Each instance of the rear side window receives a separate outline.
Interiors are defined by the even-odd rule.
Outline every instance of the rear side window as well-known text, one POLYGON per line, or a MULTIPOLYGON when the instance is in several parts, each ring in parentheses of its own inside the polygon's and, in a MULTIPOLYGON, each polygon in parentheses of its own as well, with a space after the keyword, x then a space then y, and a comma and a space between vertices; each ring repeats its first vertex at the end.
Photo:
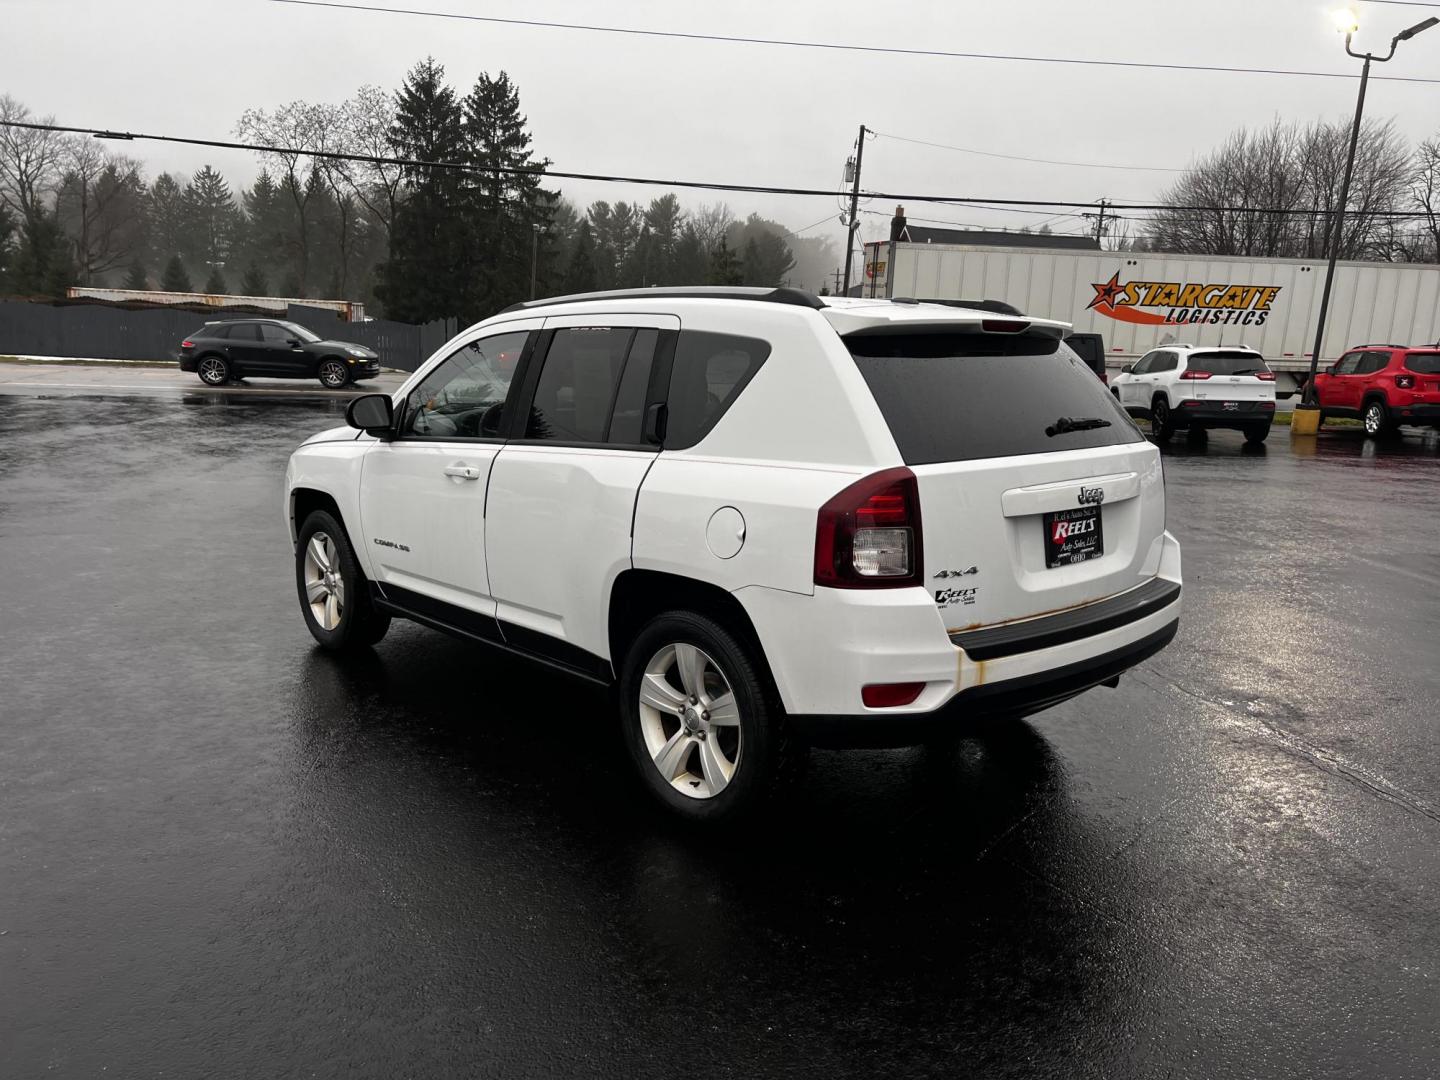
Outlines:
POLYGON ((260 334, 259 325, 252 323, 242 323, 229 326, 228 340, 249 341, 260 341, 260 334))
POLYGON ((1408 370, 1422 374, 1440 374, 1440 352, 1431 352, 1427 353, 1410 353, 1405 357, 1404 365, 1408 370))
POLYGON ((572 443, 639 443, 643 409, 658 331, 628 328, 590 327, 556 330, 544 358, 525 434, 526 439, 551 440, 572 443), (611 434, 612 417, 619 423, 616 432, 611 434))
POLYGON ((1365 356, 1357 370, 1357 374, 1367 374, 1384 370, 1389 364, 1392 355, 1387 352, 1368 352, 1365 356))
POLYGON ((673 361, 667 402, 668 410, 665 443, 666 449, 684 449, 695 445, 710 431, 759 369, 771 352, 769 343, 758 339, 706 332, 681 330, 673 361))
POLYGON ((1190 354, 1187 364, 1188 369, 1206 372, 1216 375, 1229 375, 1252 374, 1269 370, 1262 357, 1252 352, 1239 350, 1217 350, 1190 354))
POLYGON ((1178 365, 1178 355, 1173 352, 1163 352, 1157 354, 1148 371, 1155 373, 1175 370, 1178 365))
POLYGON ((1072 350, 1054 338, 1028 334, 1010 336, 980 333, 896 335, 853 335, 845 340, 892 433, 906 463, 913 465, 1052 452, 1145 441, 1113 396, 1072 350), (1097 420, 1105 423, 1047 436, 1062 416, 1076 421, 1097 420))

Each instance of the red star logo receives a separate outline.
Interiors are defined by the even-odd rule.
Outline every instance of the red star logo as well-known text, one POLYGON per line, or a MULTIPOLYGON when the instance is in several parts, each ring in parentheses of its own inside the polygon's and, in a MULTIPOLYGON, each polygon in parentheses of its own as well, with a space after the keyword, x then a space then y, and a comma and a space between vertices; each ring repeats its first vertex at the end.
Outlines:
POLYGON ((1116 301, 1125 291, 1125 287, 1118 282, 1118 272, 1116 272, 1109 281, 1103 284, 1091 284, 1097 295, 1089 305, 1087 309, 1102 306, 1114 307, 1116 301))

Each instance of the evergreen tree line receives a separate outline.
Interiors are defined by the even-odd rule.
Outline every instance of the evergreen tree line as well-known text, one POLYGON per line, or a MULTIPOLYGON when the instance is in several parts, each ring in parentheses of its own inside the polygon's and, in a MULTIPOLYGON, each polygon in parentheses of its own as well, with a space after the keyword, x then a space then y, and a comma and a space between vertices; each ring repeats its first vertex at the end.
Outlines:
MULTIPOLYGON (((515 83, 505 74, 482 74, 463 96, 447 83, 443 66, 428 58, 415 65, 395 94, 368 85, 340 105, 295 101, 272 111, 250 110, 236 125, 242 139, 270 146, 464 164, 464 169, 342 161, 281 149, 260 155, 261 170, 252 184, 235 189, 219 170, 208 164, 189 177, 164 172, 148 180, 138 162, 93 139, 0 126, 0 294, 56 296, 72 284, 237 294, 362 299, 387 317, 416 322, 442 317, 478 319, 531 296, 532 273, 536 295, 616 287, 706 283, 776 285, 789 281, 800 253, 813 289, 836 260, 830 242, 790 238, 782 226, 754 215, 738 222, 724 203, 687 210, 672 193, 643 204, 597 201, 581 211, 545 184, 548 160, 536 156, 515 83)), ((7 95, 0 98, 0 119, 34 120, 24 105, 7 95)))

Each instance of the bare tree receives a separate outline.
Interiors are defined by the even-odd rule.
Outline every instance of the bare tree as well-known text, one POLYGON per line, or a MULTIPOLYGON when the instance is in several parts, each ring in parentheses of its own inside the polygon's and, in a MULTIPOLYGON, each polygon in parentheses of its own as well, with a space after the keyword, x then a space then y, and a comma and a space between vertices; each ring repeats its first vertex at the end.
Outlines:
POLYGON ((63 142, 62 173, 55 197, 56 216, 71 242, 76 267, 82 284, 93 284, 95 278, 129 263, 143 244, 143 187, 138 163, 126 157, 105 152, 91 139, 73 138, 63 142))
MULTIPOLYGON (((0 125, 0 204, 11 209, 31 229, 45 216, 47 202, 60 176, 62 159, 65 152, 65 141, 60 133, 0 125)), ((19 123, 27 122, 53 124, 54 117, 35 117, 24 104, 7 94, 0 96, 0 121, 19 123)))
POLYGON ((1408 261, 1440 263, 1440 137, 1433 137, 1420 143, 1416 150, 1414 170, 1410 186, 1411 203, 1419 218, 1418 222, 1401 232, 1398 243, 1402 257, 1408 261))
MULTIPOLYGON (((378 158, 394 156, 391 132, 396 119, 396 107, 393 95, 376 86, 366 85, 341 106, 347 152, 378 158)), ((371 161, 344 163, 343 180, 362 205, 389 231, 401 196, 402 166, 371 161)))
POLYGON ((700 239, 707 254, 712 253, 722 237, 726 236, 736 220, 728 205, 722 202, 706 205, 702 205, 689 215, 689 220, 700 239))
POLYGON ((295 271, 302 293, 308 291, 316 205, 327 197, 330 189, 320 172, 317 160, 309 151, 326 148, 327 127, 332 115, 327 107, 294 100, 271 113, 258 109, 246 110, 237 126, 237 135, 270 148, 259 153, 262 161, 279 175, 278 187, 292 210, 290 229, 286 241, 293 257, 295 271))
MULTIPOLYGON (((1322 258, 1329 249, 1329 229, 1339 200, 1350 131, 1348 122, 1316 123, 1304 128, 1277 120, 1264 130, 1237 130, 1215 151, 1195 164, 1160 197, 1171 208, 1155 213, 1148 231, 1148 241, 1155 250, 1185 253, 1274 257, 1322 258)), ((1395 232, 1386 214, 1401 207, 1412 171, 1405 143, 1389 121, 1367 123, 1361 129, 1340 252, 1341 258, 1395 258, 1395 232)))

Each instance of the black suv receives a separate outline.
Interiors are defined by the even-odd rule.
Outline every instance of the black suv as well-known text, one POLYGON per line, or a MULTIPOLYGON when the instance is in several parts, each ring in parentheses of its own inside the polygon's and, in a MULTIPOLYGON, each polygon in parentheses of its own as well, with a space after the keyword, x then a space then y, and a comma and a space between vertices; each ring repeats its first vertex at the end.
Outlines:
POLYGON ((280 320, 248 319, 209 322, 182 342, 179 355, 180 370, 197 372, 203 384, 220 387, 231 380, 253 375, 274 378, 316 378, 326 389, 339 389, 356 380, 375 377, 379 374, 378 354, 354 343, 323 339, 296 323, 280 320))

